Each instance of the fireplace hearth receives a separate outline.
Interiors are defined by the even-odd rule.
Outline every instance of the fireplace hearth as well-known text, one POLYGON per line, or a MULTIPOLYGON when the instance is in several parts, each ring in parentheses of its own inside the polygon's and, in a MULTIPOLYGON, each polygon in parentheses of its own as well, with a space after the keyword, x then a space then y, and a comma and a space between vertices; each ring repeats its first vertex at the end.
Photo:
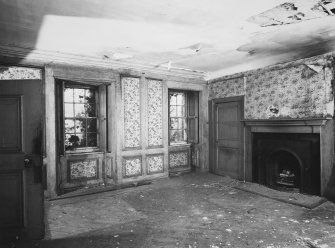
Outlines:
POLYGON ((312 194, 316 195, 320 195, 320 139, 318 134, 280 133, 253 133, 253 169, 253 181, 275 189, 279 190, 312 194))

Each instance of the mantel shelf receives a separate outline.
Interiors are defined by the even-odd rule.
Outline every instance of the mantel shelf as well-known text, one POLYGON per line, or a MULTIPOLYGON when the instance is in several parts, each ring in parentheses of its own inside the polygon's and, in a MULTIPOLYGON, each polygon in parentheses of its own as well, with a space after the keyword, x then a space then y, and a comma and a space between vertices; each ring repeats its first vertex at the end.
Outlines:
POLYGON ((304 119, 247 119, 241 120, 245 125, 246 126, 279 126, 277 127, 284 126, 324 126, 328 120, 331 120, 331 118, 313 118, 307 119, 308 118, 304 119))

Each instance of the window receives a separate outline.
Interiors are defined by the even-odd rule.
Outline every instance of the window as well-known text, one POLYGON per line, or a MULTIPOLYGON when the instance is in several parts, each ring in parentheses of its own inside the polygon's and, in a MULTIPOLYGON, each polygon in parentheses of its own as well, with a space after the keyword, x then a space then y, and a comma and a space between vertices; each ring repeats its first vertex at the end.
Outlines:
POLYGON ((191 143, 198 143, 198 92, 190 91, 180 91, 170 90, 169 93, 169 141, 170 145, 186 144, 191 143))
POLYGON ((62 150, 69 151, 78 150, 88 148, 98 148, 98 142, 98 89, 95 87, 70 83, 62 81, 60 91, 62 91, 63 101, 60 107, 63 111, 59 115, 63 117, 60 121, 60 124, 62 132, 61 137, 63 148, 62 150))

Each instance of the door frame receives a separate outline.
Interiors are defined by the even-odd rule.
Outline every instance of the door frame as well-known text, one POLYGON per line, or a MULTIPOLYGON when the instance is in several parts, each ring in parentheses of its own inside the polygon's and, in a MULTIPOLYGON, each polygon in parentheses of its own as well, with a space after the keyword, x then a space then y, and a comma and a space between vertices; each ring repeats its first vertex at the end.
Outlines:
MULTIPOLYGON (((209 108, 209 172, 214 173, 215 171, 215 158, 216 150, 215 152, 216 147, 215 140, 215 108, 216 104, 222 103, 235 102, 240 102, 241 110, 240 108, 241 114, 241 122, 244 118, 244 96, 235 96, 231 97, 228 97, 209 100, 208 106, 209 108)), ((244 170, 245 170, 245 148, 244 150, 245 144, 244 129, 242 126, 241 139, 241 148, 240 146, 242 156, 241 161, 241 168, 243 163, 243 170, 244 170)), ((246 173, 243 171, 243 175, 246 173)))

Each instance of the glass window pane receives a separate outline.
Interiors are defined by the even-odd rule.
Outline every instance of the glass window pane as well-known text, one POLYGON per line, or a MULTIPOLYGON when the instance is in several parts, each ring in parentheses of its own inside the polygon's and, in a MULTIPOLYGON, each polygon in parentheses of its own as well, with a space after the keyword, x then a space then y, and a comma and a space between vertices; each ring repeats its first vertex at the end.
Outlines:
POLYGON ((74 92, 74 102, 79 103, 84 103, 85 95, 85 90, 83 89, 76 89, 75 87, 74 92))
POLYGON ((177 103, 177 99, 176 94, 172 93, 170 95, 170 105, 176 105, 177 103))
POLYGON ((76 119, 75 124, 75 132, 78 133, 85 133, 86 129, 86 119, 76 119))
POLYGON ((87 104, 85 104, 85 109, 87 117, 96 117, 96 111, 95 104, 91 103, 91 104, 89 103, 87 104))
POLYGON ((74 125, 74 120, 70 119, 65 119, 65 133, 74 133, 74 128, 75 130, 74 125))
POLYGON ((84 147, 88 146, 86 145, 86 141, 85 134, 84 133, 80 133, 75 135, 77 136, 79 140, 78 145, 78 147, 84 147))
POLYGON ((74 117, 73 104, 71 103, 65 103, 64 110, 65 113, 64 114, 65 117, 74 117))
POLYGON ((87 119, 87 132, 97 132, 97 119, 87 119))
POLYGON ((184 129, 183 131, 183 135, 182 140, 185 142, 187 142, 187 130, 184 129))
POLYGON ((87 146, 92 147, 96 147, 97 145, 97 133, 88 133, 87 136, 87 146))
POLYGON ((178 142, 182 141, 182 130, 171 130, 170 133, 170 143, 180 143, 178 142))
POLYGON ((65 88, 64 91, 64 102, 73 102, 73 89, 71 88, 65 88))
POLYGON ((92 89, 86 89, 85 92, 86 90, 85 95, 85 103, 95 103, 95 91, 92 89))
POLYGON ((85 112, 86 114, 85 109, 85 105, 83 104, 75 104, 75 117, 85 117, 85 112))
POLYGON ((178 118, 170 118, 170 129, 179 129, 178 123, 179 125, 178 118))
POLYGON ((176 117, 177 115, 177 107, 175 106, 170 106, 170 117, 176 117))
POLYGON ((71 150, 73 149, 72 144, 70 141, 71 136, 75 134, 65 134, 65 150, 71 150))
POLYGON ((82 140, 83 135, 81 134, 66 134, 65 137, 65 149, 68 150, 73 150, 75 148, 80 147, 80 143, 82 140))
POLYGON ((179 129, 186 129, 187 128, 186 119, 180 118, 179 117, 178 123, 179 129))
POLYGON ((177 96, 177 105, 184 105, 185 103, 185 94, 183 93, 178 93, 177 96))
POLYGON ((177 106, 176 109, 177 107, 177 111, 176 116, 179 117, 185 117, 185 107, 183 106, 177 106))

